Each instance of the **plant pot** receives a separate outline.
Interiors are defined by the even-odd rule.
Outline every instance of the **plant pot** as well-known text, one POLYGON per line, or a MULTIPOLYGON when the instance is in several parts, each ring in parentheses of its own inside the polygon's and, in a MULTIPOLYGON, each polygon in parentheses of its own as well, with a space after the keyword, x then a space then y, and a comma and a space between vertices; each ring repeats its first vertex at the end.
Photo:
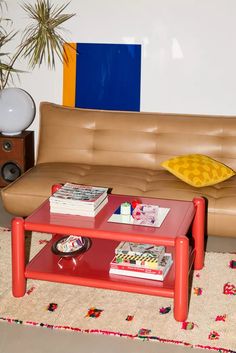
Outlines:
POLYGON ((12 136, 20 134, 24 130, 30 126, 34 119, 35 115, 35 104, 31 96, 27 92, 22 89, 18 88, 6 88, 0 91, 0 131, 3 135, 12 136))

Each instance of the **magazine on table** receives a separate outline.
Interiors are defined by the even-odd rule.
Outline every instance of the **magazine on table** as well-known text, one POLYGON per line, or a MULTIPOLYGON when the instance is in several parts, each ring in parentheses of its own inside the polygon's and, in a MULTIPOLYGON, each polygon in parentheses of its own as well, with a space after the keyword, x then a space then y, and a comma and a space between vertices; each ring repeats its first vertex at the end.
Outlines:
POLYGON ((63 202, 68 203, 72 202, 80 203, 84 204, 85 203, 89 204, 90 202, 92 204, 97 203, 107 195, 108 189, 103 187, 90 186, 79 184, 69 183, 65 183, 62 187, 55 192, 49 199, 53 201, 63 202))
POLYGON ((55 213, 71 214, 78 215, 91 216, 95 216, 105 205, 108 201, 107 193, 109 188, 90 186, 85 185, 70 183, 66 183, 59 189, 49 198, 50 208, 50 212, 55 213))

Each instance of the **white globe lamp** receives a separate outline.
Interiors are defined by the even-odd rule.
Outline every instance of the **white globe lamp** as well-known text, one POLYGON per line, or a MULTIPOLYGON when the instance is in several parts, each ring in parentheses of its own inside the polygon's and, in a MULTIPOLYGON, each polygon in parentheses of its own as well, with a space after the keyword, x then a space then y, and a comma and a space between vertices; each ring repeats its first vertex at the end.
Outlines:
POLYGON ((3 135, 12 136, 20 134, 24 130, 30 126, 34 119, 35 115, 35 104, 31 96, 27 92, 22 89, 18 88, 6 88, 1 90, 0 91, 0 131, 3 135))

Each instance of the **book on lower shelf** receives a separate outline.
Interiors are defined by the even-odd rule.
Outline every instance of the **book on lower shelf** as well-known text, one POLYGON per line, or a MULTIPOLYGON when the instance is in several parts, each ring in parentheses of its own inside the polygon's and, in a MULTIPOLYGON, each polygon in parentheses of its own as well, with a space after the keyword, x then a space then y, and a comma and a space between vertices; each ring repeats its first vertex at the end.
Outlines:
POLYGON ((146 268, 146 267, 128 263, 117 263, 116 259, 116 255, 113 259, 110 264, 110 268, 109 273, 112 274, 126 276, 133 277, 163 281, 165 278, 171 267, 173 262, 171 253, 165 253, 164 257, 162 259, 159 264, 159 266, 155 269, 150 268, 146 268))
POLYGON ((116 263, 128 263, 133 265, 142 266, 155 269, 158 267, 164 256, 166 252, 165 246, 159 246, 151 244, 147 244, 131 242, 122 242, 116 247, 115 252, 116 263))
POLYGON ((69 214, 74 215, 89 216, 93 217, 97 215, 100 210, 105 206, 108 201, 107 193, 109 188, 90 186, 70 183, 66 183, 52 195, 49 199, 50 208, 50 212, 54 213, 69 214))
POLYGON ((163 257, 165 253, 165 247, 163 246, 158 246, 151 244, 146 244, 131 242, 129 242, 125 241, 127 242, 122 242, 116 247, 115 252, 116 255, 122 254, 127 255, 144 255, 152 257, 159 258, 158 259, 163 257))

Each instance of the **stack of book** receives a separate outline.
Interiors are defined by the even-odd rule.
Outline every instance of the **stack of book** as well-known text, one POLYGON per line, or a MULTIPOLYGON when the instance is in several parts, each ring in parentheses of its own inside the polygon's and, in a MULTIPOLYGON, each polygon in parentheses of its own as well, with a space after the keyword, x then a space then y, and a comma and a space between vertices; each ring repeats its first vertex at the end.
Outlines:
POLYGON ((109 188, 82 185, 71 183, 66 183, 49 198, 50 208, 50 212, 55 213, 65 214, 86 216, 91 217, 95 217, 101 209, 105 206, 108 201, 107 193, 109 188))
POLYGON ((113 259, 110 264, 110 268, 109 273, 114 274, 135 277, 150 279, 161 281, 163 281, 169 270, 173 262, 171 254, 165 252, 165 246, 156 246, 149 244, 141 244, 130 242, 121 242, 115 250, 115 255, 113 259))

